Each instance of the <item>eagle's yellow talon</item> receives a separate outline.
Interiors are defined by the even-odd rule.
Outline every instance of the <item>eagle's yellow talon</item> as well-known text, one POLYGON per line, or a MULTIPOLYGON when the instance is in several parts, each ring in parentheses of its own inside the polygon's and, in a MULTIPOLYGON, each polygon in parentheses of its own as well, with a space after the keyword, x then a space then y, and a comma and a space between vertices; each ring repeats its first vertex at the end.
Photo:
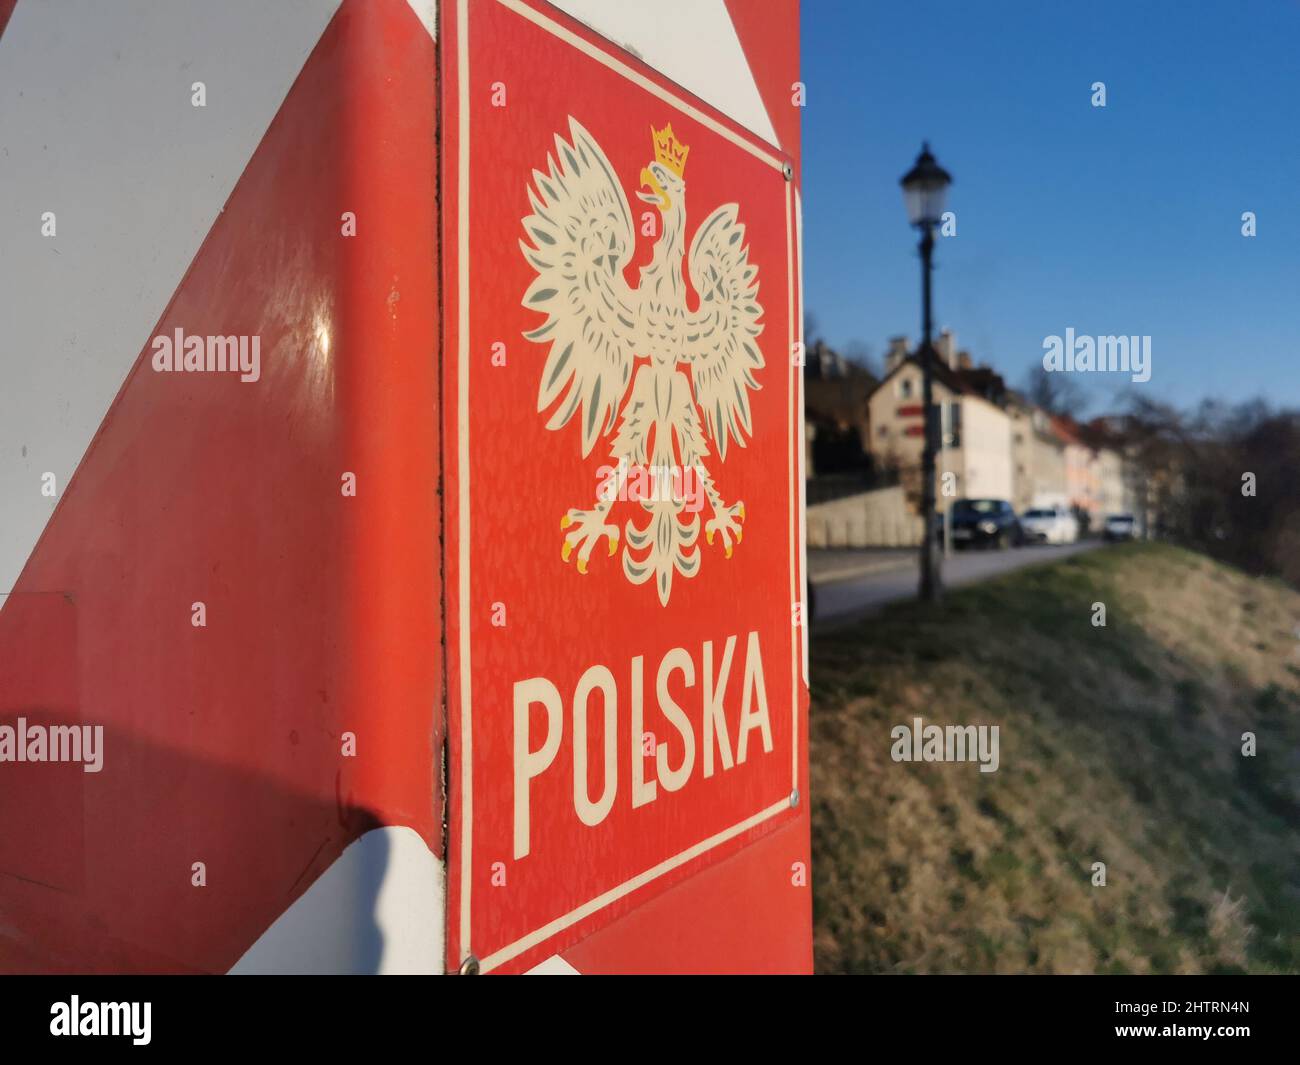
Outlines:
POLYGON ((728 545, 725 548, 725 557, 729 559, 732 554, 732 547, 728 545))
POLYGON ((562 530, 567 528, 573 521, 567 513, 561 518, 560 527, 562 530))
POLYGON ((706 532, 706 540, 708 544, 712 544, 713 540, 713 531, 709 528, 706 532))
POLYGON ((586 565, 587 567, 586 561, 580 558, 577 564, 577 569, 580 574, 586 574, 587 570, 586 565))
POLYGON ((616 536, 610 537, 608 554, 611 558, 616 553, 618 546, 618 537, 616 536))
POLYGON ((738 528, 735 534, 735 538, 738 545, 741 542, 743 534, 741 529, 738 528))
POLYGON ((572 549, 572 544, 566 541, 563 546, 562 551, 562 560, 567 563, 569 559, 572 549))
POLYGON ((738 517, 743 521, 745 517, 745 508, 743 503, 738 505, 737 510, 738 517))

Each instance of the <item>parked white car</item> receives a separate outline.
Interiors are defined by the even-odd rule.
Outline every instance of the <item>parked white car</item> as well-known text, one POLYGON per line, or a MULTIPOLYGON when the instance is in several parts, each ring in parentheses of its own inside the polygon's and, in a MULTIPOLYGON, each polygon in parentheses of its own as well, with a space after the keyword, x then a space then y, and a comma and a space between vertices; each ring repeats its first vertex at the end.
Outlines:
POLYGON ((1079 536, 1079 525, 1077 519, 1071 511, 1062 505, 1048 507, 1037 507, 1029 509, 1021 516, 1020 521, 1026 543, 1070 544, 1076 542, 1079 536))
POLYGON ((1131 540, 1136 537, 1136 521, 1132 514, 1124 513, 1110 514, 1105 520, 1104 537, 1107 541, 1118 541, 1131 540))

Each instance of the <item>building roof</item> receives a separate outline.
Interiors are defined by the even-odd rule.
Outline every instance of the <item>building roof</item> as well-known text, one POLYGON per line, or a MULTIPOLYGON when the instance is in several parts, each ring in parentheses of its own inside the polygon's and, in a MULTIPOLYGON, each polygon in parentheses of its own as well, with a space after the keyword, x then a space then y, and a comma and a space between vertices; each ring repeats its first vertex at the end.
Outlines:
POLYGON ((966 385, 968 390, 1000 406, 1004 404, 1010 393, 1002 376, 988 366, 961 368, 954 372, 966 385))
POLYGON ((1092 446, 1081 436, 1081 428, 1069 415, 1050 415, 1050 422, 1052 429, 1065 443, 1086 448, 1092 446))
MULTIPOLYGON (((999 408, 1003 408, 1017 395, 1008 388, 1003 377, 989 366, 953 368, 936 352, 932 364, 933 378, 954 394, 978 397, 999 408)), ((905 365, 910 364, 920 368, 921 362, 915 350, 896 363, 884 376, 869 395, 868 399, 893 378, 905 365)))
MULTIPOLYGON (((933 377, 954 393, 977 395, 980 394, 962 379, 961 371, 952 371, 937 355, 932 362, 933 377)), ((879 382, 870 394, 872 396, 894 377, 905 365, 910 364, 920 367, 920 360, 915 353, 911 353, 897 363, 879 382)))

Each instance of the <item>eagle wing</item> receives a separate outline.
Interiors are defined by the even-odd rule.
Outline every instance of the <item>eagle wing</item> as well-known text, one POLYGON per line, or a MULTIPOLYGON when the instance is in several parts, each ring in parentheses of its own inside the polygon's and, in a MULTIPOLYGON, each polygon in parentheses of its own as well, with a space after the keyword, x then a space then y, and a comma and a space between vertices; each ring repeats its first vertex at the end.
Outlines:
POLYGON ((569 117, 571 143, 555 135, 555 156, 548 156, 548 174, 534 169, 528 193, 533 212, 521 221, 531 244, 520 240, 521 251, 537 275, 524 294, 522 305, 548 315, 542 326, 524 334, 528 340, 551 343, 538 391, 538 412, 561 400, 546 427, 559 430, 581 409, 582 449, 586 457, 599 434, 610 432, 628 386, 639 337, 637 295, 626 282, 622 272, 635 250, 635 232, 629 203, 604 152, 579 122, 569 117))
POLYGON ((748 390, 760 388, 753 373, 765 365, 757 340, 764 327, 759 320, 764 312, 758 301, 758 267, 749 262, 744 225, 738 221, 738 204, 720 205, 702 224, 691 242, 688 273, 700 300, 698 309, 689 315, 683 359, 691 363, 693 391, 709 434, 716 441, 721 459, 725 459, 729 439, 734 438, 742 448, 746 443, 741 433, 752 434, 748 390))

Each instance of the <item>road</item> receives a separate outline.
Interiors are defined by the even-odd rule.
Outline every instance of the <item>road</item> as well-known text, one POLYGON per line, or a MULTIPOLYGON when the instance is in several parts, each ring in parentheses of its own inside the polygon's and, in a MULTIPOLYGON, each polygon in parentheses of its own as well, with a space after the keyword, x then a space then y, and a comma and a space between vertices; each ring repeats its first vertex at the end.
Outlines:
MULTIPOLYGON (((813 621, 818 628, 833 627, 872 611, 887 603, 915 597, 918 583, 918 567, 916 551, 819 551, 809 550, 809 572, 815 587, 815 610, 813 621)), ((1067 546, 1036 546, 1000 551, 961 550, 943 562, 944 587, 952 588, 977 582, 1031 565, 1055 561, 1102 547, 1100 541, 1090 540, 1067 546)))

